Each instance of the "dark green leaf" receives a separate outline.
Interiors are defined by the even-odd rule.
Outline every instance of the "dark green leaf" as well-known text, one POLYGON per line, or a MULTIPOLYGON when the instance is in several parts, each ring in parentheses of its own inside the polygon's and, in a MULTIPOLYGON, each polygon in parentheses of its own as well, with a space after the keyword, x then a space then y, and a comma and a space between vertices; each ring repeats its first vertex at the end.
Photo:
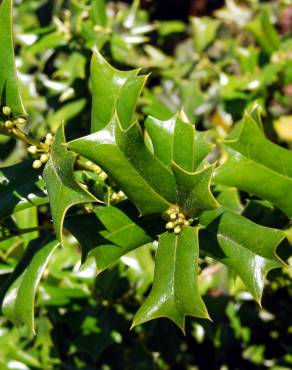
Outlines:
POLYGON ((15 64, 12 28, 12 0, 2 0, 0 4, 0 56, 1 54, 0 63, 0 102, 2 106, 8 106, 12 108, 13 115, 17 116, 26 114, 22 102, 18 87, 15 64))
POLYGON ((50 152, 50 156, 44 171, 44 178, 48 193, 54 226, 58 240, 62 243, 62 233, 63 221, 66 213, 69 208, 77 204, 96 201, 96 199, 78 184, 75 179, 73 170, 76 157, 76 155, 68 151, 64 144, 65 142, 64 127, 61 125, 56 132, 50 152))
POLYGON ((175 200, 175 188, 174 179, 170 171, 161 164, 148 150, 144 144, 143 136, 138 124, 134 123, 128 130, 123 130, 117 116, 115 116, 112 120, 104 129, 85 137, 73 141, 68 144, 69 148, 99 165, 111 176, 128 197, 136 206, 142 215, 160 213, 166 210, 169 205, 169 201, 175 200))
POLYGON ((276 255, 275 251, 280 242, 285 238, 284 232, 280 230, 263 227, 254 223, 242 216, 225 210, 221 208, 215 211, 209 211, 204 213, 200 219, 200 223, 205 227, 200 233, 200 248, 216 260, 222 262, 237 273, 256 300, 260 303, 264 286, 264 283, 267 273, 272 269, 284 266, 282 262, 276 255))
POLYGON ((32 168, 32 161, 28 160, 16 165, 0 169, 0 219, 20 210, 48 203, 47 197, 44 191, 44 184, 39 171, 32 168))
POLYGON ((199 253, 198 232, 198 228, 187 227, 182 229, 181 233, 177 235, 173 233, 166 233, 160 236, 159 244, 156 257, 154 281, 152 290, 147 298, 136 314, 132 326, 138 325, 150 320, 161 317, 166 317, 174 321, 184 332, 185 324, 185 318, 187 315, 204 318, 209 318, 207 310, 199 292, 197 281, 197 277, 199 269, 198 264, 199 253))
POLYGON ((277 145, 265 138, 261 130, 251 116, 246 114, 244 119, 234 130, 229 139, 225 143, 228 156, 226 162, 215 170, 214 181, 217 183, 235 187, 249 192, 269 201, 278 207, 290 217, 292 217, 292 152, 277 145))
POLYGON ((4 290, 7 290, 3 299, 2 308, 3 314, 17 326, 26 325, 30 332, 34 332, 34 302, 37 288, 43 272, 52 254, 58 245, 57 241, 46 237, 33 240, 29 245, 22 259, 4 287, 4 290))

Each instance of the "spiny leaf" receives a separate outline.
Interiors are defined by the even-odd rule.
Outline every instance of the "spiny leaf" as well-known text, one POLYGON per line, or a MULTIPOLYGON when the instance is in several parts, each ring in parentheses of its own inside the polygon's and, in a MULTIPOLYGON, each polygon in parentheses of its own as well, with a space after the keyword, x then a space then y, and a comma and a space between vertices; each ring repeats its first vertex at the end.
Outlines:
POLYGON ((82 248, 82 260, 85 264, 93 258, 96 264, 98 273, 102 271, 118 261, 121 256, 153 240, 162 228, 161 221, 148 219, 139 218, 136 209, 127 203, 118 206, 102 207, 97 208, 95 214, 88 214, 69 216, 65 221, 65 226, 77 239, 80 243, 82 248))
POLYGON ((114 180, 138 209, 142 215, 160 213, 166 210, 169 206, 170 202, 175 199, 175 186, 174 179, 170 171, 159 162, 148 150, 144 145, 142 133, 136 122, 127 130, 123 130, 116 114, 109 124, 103 129, 95 133, 68 143, 68 147, 83 156, 89 159, 103 168, 114 180))
POLYGON ((177 201, 180 206, 186 211, 189 217, 194 217, 199 215, 202 211, 214 209, 219 207, 218 203, 212 194, 210 188, 210 182, 214 167, 210 166, 202 171, 196 172, 189 172, 185 171, 175 163, 172 164, 173 171, 176 179, 177 197, 177 201))
POLYGON ((206 132, 202 133, 196 131, 195 126, 188 122, 186 122, 177 114, 168 120, 164 121, 159 120, 153 117, 148 117, 145 122, 145 126, 151 139, 155 155, 167 166, 171 167, 171 162, 174 161, 185 170, 191 172, 195 171, 205 157, 209 154, 213 147, 211 143, 206 140, 206 132))
POLYGON ((142 89, 148 76, 137 76, 139 69, 128 71, 120 71, 112 67, 102 56, 97 50, 95 50, 92 57, 91 68, 91 77, 93 101, 92 104, 92 117, 91 132, 95 132, 104 128, 110 121, 116 111, 120 120, 122 127, 127 128, 132 124, 136 105, 142 89))
POLYGON ((5 294, 2 304, 3 314, 17 326, 26 325, 30 332, 34 333, 34 302, 37 288, 43 272, 52 254, 58 245, 57 241, 47 237, 33 240, 29 245, 23 257, 11 276, 0 292, 5 294))
POLYGON ((12 111, 15 116, 26 114, 22 102, 18 87, 15 64, 12 28, 12 0, 2 0, 0 3, 0 56, 1 54, 0 63, 0 105, 11 107, 12 111))
POLYGON ((44 179, 46 184, 55 231, 58 239, 62 244, 62 230, 64 218, 67 211, 70 207, 77 204, 96 201, 96 199, 78 184, 75 179, 73 170, 76 157, 76 154, 70 153, 64 145, 65 141, 64 128, 62 124, 56 132, 53 143, 51 147, 50 156, 44 171, 44 179))
POLYGON ((217 210, 204 212, 200 218, 200 222, 204 229, 200 231, 200 248, 216 260, 226 265, 237 273, 256 300, 260 303, 264 286, 264 282, 267 274, 271 269, 282 267, 283 263, 275 252, 276 248, 285 237, 284 231, 265 227, 258 225, 242 216, 221 208, 217 210))
POLYGON ((198 290, 197 277, 199 269, 198 264, 199 253, 198 228, 187 227, 182 229, 181 233, 177 235, 173 233, 166 233, 160 236, 155 265, 154 283, 150 294, 138 311, 135 316, 132 327, 150 320, 161 317, 166 317, 175 322, 184 332, 185 324, 185 318, 187 315, 204 318, 209 318, 207 310, 198 290))
POLYGON ((222 165, 216 169, 213 180, 217 183, 236 187, 240 189, 256 195, 261 198, 269 201, 278 207, 290 217, 292 217, 292 152, 273 143, 266 138, 259 127, 249 114, 246 114, 243 120, 234 130, 229 139, 225 143, 228 158, 222 165))

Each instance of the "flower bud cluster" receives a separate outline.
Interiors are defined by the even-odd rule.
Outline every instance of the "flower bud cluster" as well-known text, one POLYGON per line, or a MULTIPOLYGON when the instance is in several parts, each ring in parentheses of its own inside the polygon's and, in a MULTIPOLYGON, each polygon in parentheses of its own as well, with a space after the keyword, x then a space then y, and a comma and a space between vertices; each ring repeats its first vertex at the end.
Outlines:
POLYGON ((111 193, 111 197, 110 198, 111 202, 118 202, 123 200, 127 197, 126 196, 124 192, 120 190, 121 191, 111 193))
POLYGON ((193 222, 195 220, 191 219, 193 218, 187 219, 185 214, 180 210, 179 206, 175 205, 172 205, 166 212, 166 217, 168 221, 165 226, 165 228, 169 230, 173 230, 175 234, 179 234, 181 231, 183 227, 185 227, 190 226, 193 222))
POLYGON ((41 148, 37 148, 39 147, 33 145, 28 147, 27 151, 35 157, 38 157, 34 161, 32 165, 33 169, 38 169, 42 167, 42 165, 46 163, 48 161, 49 157, 49 151, 53 140, 53 136, 51 133, 47 133, 45 141, 45 145, 48 147, 45 149, 41 148))
POLYGON ((26 119, 23 117, 13 118, 12 109, 8 106, 3 106, 0 113, 2 117, 3 121, 1 119, 0 123, 0 127, 7 129, 9 131, 14 128, 14 127, 19 125, 21 126, 25 124, 26 123, 26 119))
POLYGON ((88 161, 85 163, 87 167, 91 169, 91 170, 97 174, 98 174, 99 178, 104 181, 105 180, 108 178, 108 175, 97 165, 90 161, 88 161))

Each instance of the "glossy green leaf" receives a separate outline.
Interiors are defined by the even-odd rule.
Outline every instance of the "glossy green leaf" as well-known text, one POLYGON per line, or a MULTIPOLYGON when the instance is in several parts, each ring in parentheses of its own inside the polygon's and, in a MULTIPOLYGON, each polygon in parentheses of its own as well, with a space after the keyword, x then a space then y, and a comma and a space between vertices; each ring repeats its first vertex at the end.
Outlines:
POLYGON ((54 226, 58 240, 62 243, 62 230, 64 218, 67 211, 70 207, 77 204, 96 201, 96 199, 78 184, 75 179, 73 170, 76 157, 76 155, 68 151, 64 144, 65 144, 65 140, 64 127, 61 125, 56 132, 50 152, 50 156, 44 171, 44 179, 46 184, 54 226))
POLYGON ((267 274, 271 269, 282 267, 283 263, 275 252, 277 247, 285 237, 284 233, 280 230, 264 227, 256 224, 242 216, 225 210, 221 208, 215 211, 209 211, 204 213, 200 219, 200 223, 205 227, 200 232, 200 248, 213 258, 218 261, 226 265, 238 274, 255 299, 260 303, 264 286, 264 282, 267 274))
POLYGON ((5 217, 15 212, 28 208, 48 203, 48 199, 44 190, 44 183, 40 176, 41 176, 41 172, 32 168, 32 161, 28 160, 16 165, 0 169, 0 219, 5 217))
POLYGON ((8 106, 12 108, 13 115, 17 116, 26 114, 22 102, 18 87, 15 64, 12 28, 12 0, 2 0, 0 3, 0 56, 1 54, 0 63, 0 102, 2 106, 8 106))
POLYGON ((77 239, 81 245, 82 249, 82 260, 85 264, 93 258, 96 264, 98 273, 102 271, 118 261, 121 256, 153 240, 163 227, 160 220, 154 219, 149 219, 139 218, 136 210, 128 204, 117 207, 97 207, 95 214, 74 215, 65 219, 65 226, 77 239))
POLYGON ((29 245, 22 259, 9 279, 3 289, 7 290, 3 299, 2 306, 3 314, 17 326, 25 325, 28 327, 29 331, 34 333, 34 302, 37 288, 43 272, 52 254, 58 245, 57 241, 47 237, 33 240, 29 245))
POLYGON ((269 201, 278 207, 290 217, 292 217, 292 152, 273 143, 266 138, 259 127, 250 115, 246 114, 244 119, 234 130, 231 136, 225 143, 228 156, 226 162, 215 170, 214 181, 217 183, 235 187, 256 195, 261 198, 269 201))
POLYGON ((95 133, 68 143, 68 147, 83 156, 89 159, 103 168, 114 180, 136 206, 142 215, 160 213, 167 209, 171 201, 175 200, 175 188, 174 179, 170 171, 157 160, 144 145, 143 135, 139 126, 136 122, 127 130, 123 130, 117 116, 114 116, 110 123, 103 129, 95 133))
POLYGON ((177 235, 173 233, 165 233, 160 236, 155 265, 154 283, 151 292, 136 314, 132 326, 138 325, 150 320, 161 317, 166 317, 174 321, 184 332, 185 324, 185 316, 192 316, 204 318, 209 318, 207 310, 198 290, 197 277, 199 270, 198 263, 199 253, 198 228, 187 227, 182 229, 181 233, 177 235))
POLYGON ((210 184, 211 178, 213 171, 213 167, 211 166, 198 172, 188 172, 184 170, 180 167, 174 162, 172 167, 176 179, 177 197, 177 201, 180 206, 185 210, 189 217, 193 217, 198 216, 202 211, 209 210, 220 207, 218 203, 212 194, 210 188, 210 184))
POLYGON ((92 105, 92 116, 91 131, 94 132, 102 129, 110 122, 116 110, 122 127, 126 129, 133 123, 134 114, 137 101, 148 76, 137 76, 139 70, 121 71, 113 68, 102 56, 97 50, 95 50, 92 57, 91 68, 91 79, 93 100, 92 105))
POLYGON ((150 116, 145 122, 145 126, 152 142, 154 153, 166 166, 171 166, 172 160, 185 170, 190 172, 195 171, 204 158, 209 154, 213 147, 211 143, 206 140, 206 133, 197 132, 194 125, 181 119, 180 115, 176 115, 168 120, 162 121, 150 116))

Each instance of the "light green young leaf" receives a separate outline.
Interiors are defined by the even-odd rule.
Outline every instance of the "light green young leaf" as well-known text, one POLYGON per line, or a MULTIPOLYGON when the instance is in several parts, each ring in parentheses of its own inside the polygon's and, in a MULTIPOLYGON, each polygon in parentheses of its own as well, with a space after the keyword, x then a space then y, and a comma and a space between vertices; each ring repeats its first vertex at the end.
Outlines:
POLYGON ((198 263, 199 253, 198 228, 187 227, 182 229, 181 233, 177 235, 173 233, 166 233, 160 236, 159 244, 156 257, 154 280, 153 286, 149 296, 147 298, 136 314, 132 326, 138 325, 150 320, 161 317, 167 317, 178 325, 184 333, 185 327, 185 316, 192 316, 204 318, 209 318, 207 310, 199 292, 197 281, 197 277, 199 270, 198 263))
POLYGON ((11 107, 14 116, 26 115, 22 102, 18 87, 15 64, 13 40, 12 29, 12 0, 2 0, 0 3, 0 56, 1 54, 0 63, 0 105, 11 107))
POLYGON ((225 143, 228 158, 221 166, 216 169, 213 179, 215 183, 236 187, 241 190, 249 192, 261 198, 269 201, 281 209, 288 217, 292 217, 292 152, 273 143, 264 136, 262 131, 250 115, 246 114, 243 120, 234 130, 229 139, 225 143))
POLYGON ((238 274, 241 279, 258 303, 260 303, 264 287, 264 284, 267 273, 272 269, 280 267, 284 265, 275 252, 277 247, 285 237, 284 232, 280 230, 264 227, 256 224, 242 216, 221 208, 217 210, 204 212, 200 218, 200 223, 205 228, 200 231, 200 244, 201 250, 206 252, 210 256, 216 260, 226 265, 238 274))
POLYGON ((52 254, 58 245, 57 241, 47 237, 33 240, 29 245, 23 257, 4 287, 1 293, 5 293, 2 304, 2 308, 3 314, 17 326, 26 325, 30 332, 34 333, 34 302, 38 284, 39 284, 42 274, 52 254))
POLYGON ((46 184, 54 226, 58 240, 62 243, 62 230, 64 218, 67 211, 70 207, 77 204, 97 201, 86 189, 84 189, 76 182, 73 171, 76 155, 68 151, 65 145, 65 137, 63 125, 60 125, 56 133, 50 152, 50 156, 45 168, 43 176, 46 184))
POLYGON ((91 66, 91 79, 93 100, 92 103, 91 133, 102 129, 110 122, 116 110, 122 127, 126 129, 133 123, 135 108, 142 89, 148 76, 137 76, 139 69, 128 71, 120 71, 112 67, 102 56, 97 50, 95 50, 92 57, 91 66))

